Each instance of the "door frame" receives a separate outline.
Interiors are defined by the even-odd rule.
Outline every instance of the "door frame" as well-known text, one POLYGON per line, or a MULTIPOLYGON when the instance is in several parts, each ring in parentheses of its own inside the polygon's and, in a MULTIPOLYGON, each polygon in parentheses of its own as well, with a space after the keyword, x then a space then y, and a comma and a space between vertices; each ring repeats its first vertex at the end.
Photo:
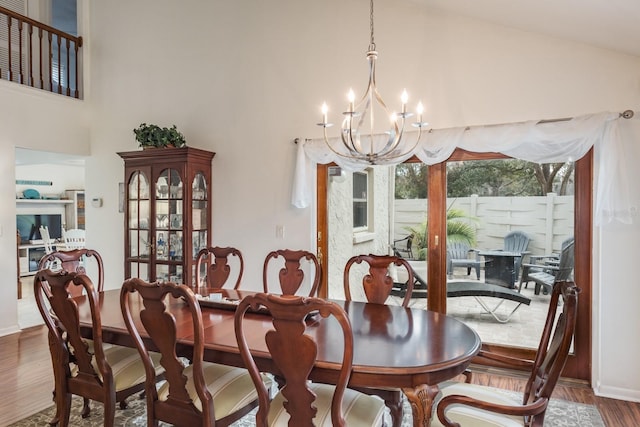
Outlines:
MULTIPOLYGON (((593 189, 593 148, 584 156, 575 162, 574 174, 575 178, 574 220, 575 254, 574 280, 581 289, 579 296, 577 323, 574 339, 574 352, 569 356, 562 376, 584 380, 591 384, 592 345, 592 293, 593 189)), ((446 247, 441 236, 446 236, 446 166, 448 161, 504 159, 509 157, 499 153, 473 153, 457 148, 448 160, 428 167, 428 212, 427 219, 429 226, 427 282, 440 284, 430 288, 427 309, 446 314, 446 247)), ((329 264, 327 207, 328 195, 328 169, 332 164, 317 164, 317 211, 316 232, 318 257, 323 267, 329 264)), ((535 356, 535 350, 495 344, 484 344, 488 349, 515 357, 533 360, 535 356)), ((319 295, 324 298, 328 297, 328 288, 327 275, 323 274, 319 295)), ((415 156, 406 162, 420 162, 415 156)))

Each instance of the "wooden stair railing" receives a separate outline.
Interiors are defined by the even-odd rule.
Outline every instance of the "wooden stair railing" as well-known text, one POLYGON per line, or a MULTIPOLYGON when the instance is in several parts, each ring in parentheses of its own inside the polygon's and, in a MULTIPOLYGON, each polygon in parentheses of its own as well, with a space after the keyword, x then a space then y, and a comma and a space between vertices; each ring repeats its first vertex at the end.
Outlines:
MULTIPOLYGON (((0 39, 0 47, 7 46, 6 68, 0 68, 0 78, 25 85, 76 98, 80 98, 79 84, 80 78, 78 65, 79 61, 78 54, 82 45, 82 38, 69 34, 0 6, 0 25, 5 26, 7 40, 0 39), (15 61, 16 49, 18 59, 15 61), (37 75, 34 79, 34 71, 37 75)), ((0 60, 5 54, 0 50, 0 60)))

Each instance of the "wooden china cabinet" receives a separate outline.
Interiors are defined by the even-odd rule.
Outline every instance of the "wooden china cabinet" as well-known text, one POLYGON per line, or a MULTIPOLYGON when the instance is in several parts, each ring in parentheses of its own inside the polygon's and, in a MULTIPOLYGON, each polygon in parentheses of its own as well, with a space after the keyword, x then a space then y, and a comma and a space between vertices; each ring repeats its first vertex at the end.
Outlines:
POLYGON ((177 148, 153 149, 118 153, 125 165, 124 205, 125 231, 125 278, 137 277, 150 281, 172 281, 193 286, 195 279, 195 260, 199 249, 211 246, 211 164, 215 153, 190 147, 177 148))

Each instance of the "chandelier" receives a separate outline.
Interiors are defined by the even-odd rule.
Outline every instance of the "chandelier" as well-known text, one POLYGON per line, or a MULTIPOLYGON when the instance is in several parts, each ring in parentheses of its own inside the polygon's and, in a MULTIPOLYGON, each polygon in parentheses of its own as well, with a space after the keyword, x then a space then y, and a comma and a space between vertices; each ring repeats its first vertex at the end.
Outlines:
POLYGON ((416 109, 416 121, 411 124, 418 129, 417 135, 413 143, 409 143, 403 140, 405 122, 412 117, 413 113, 407 111, 408 94, 405 89, 401 96, 401 105, 400 112, 391 112, 386 105, 378 91, 376 84, 375 67, 378 54, 374 40, 374 21, 373 0, 370 0, 370 42, 366 55, 369 66, 369 76, 367 90, 361 99, 356 104, 354 91, 350 89, 348 95, 348 110, 343 112, 344 118, 342 122, 340 135, 344 148, 331 146, 326 129, 334 125, 327 121, 328 106, 324 102, 322 106, 322 122, 317 124, 323 128, 324 140, 329 149, 339 156, 356 163, 364 163, 373 165, 389 163, 396 159, 406 156, 415 149, 420 139, 423 129, 429 124, 422 121, 423 105, 419 102, 416 109), (387 117, 390 122, 389 129, 379 135, 374 130, 375 123, 374 110, 387 117))

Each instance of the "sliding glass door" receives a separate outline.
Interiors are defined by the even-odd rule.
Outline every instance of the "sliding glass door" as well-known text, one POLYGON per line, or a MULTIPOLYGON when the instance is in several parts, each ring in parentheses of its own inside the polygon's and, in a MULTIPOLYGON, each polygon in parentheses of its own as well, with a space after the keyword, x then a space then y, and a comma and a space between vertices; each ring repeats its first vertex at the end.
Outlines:
POLYGON ((376 166, 358 175, 332 172, 325 166, 318 166, 318 249, 323 258, 325 296, 342 299, 342 271, 348 257, 362 253, 399 253, 409 260, 415 271, 429 286, 428 298, 420 297, 412 299, 412 306, 448 313, 473 327, 487 344, 519 357, 531 357, 538 343, 549 297, 542 286, 536 294, 535 282, 525 282, 520 286, 521 265, 530 263, 532 256, 559 254, 564 241, 575 235, 575 264, 572 276, 581 288, 578 326, 572 355, 566 369, 567 375, 589 380, 591 267, 591 189, 592 153, 574 164, 539 165, 506 158, 502 155, 471 153, 458 150, 444 163, 428 166, 414 160, 398 166, 376 166), (520 256, 491 253, 498 250, 505 252, 505 237, 515 232, 526 234, 530 239, 527 247, 520 256), (459 297, 454 290, 463 286, 472 288, 493 285, 502 297, 459 297), (449 246, 468 246, 464 258, 453 264, 449 246), (411 247, 407 247, 407 236, 411 236, 411 247))

